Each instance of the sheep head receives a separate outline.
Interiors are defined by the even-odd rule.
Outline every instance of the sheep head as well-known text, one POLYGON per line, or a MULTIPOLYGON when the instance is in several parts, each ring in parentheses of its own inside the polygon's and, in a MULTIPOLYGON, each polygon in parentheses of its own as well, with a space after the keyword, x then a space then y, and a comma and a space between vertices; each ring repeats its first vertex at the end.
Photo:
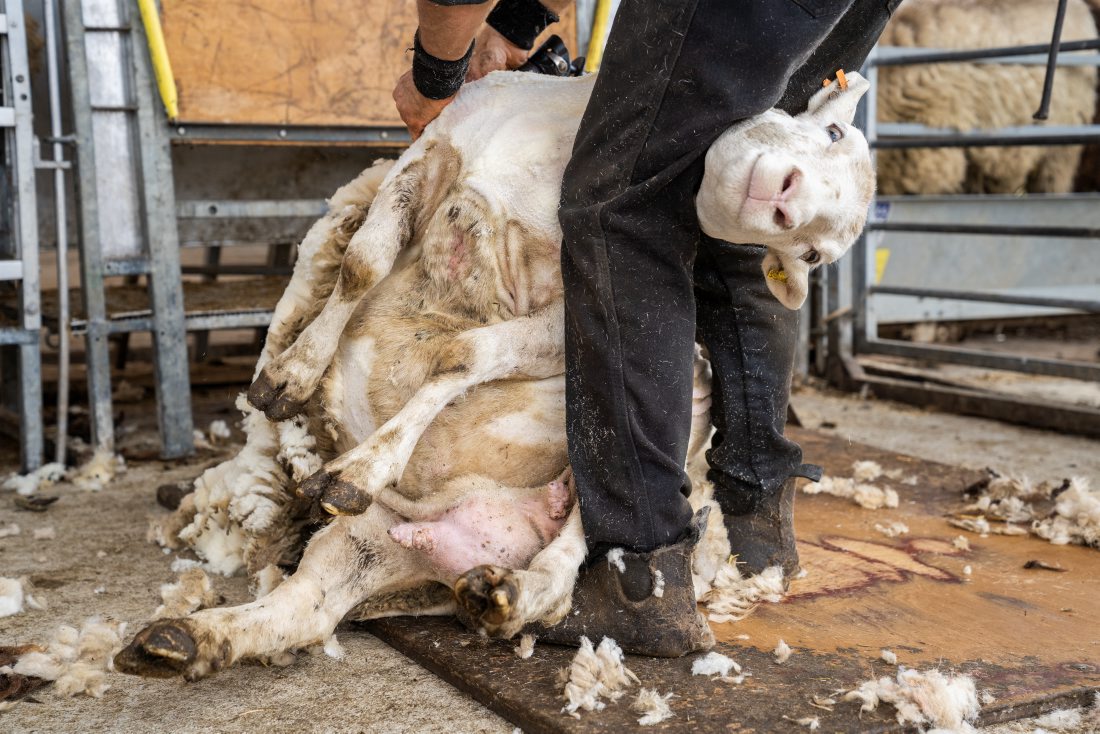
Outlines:
POLYGON ((857 73, 848 74, 846 89, 834 80, 812 97, 806 111, 794 117, 774 109, 733 126, 716 140, 706 155, 704 177, 695 202, 702 231, 713 237, 737 244, 760 244, 769 248, 763 267, 769 289, 787 308, 798 309, 807 297, 809 272, 817 265, 835 262, 850 248, 866 223, 868 206, 874 191, 875 180, 867 140, 851 123, 859 100, 869 88, 869 82, 857 73))

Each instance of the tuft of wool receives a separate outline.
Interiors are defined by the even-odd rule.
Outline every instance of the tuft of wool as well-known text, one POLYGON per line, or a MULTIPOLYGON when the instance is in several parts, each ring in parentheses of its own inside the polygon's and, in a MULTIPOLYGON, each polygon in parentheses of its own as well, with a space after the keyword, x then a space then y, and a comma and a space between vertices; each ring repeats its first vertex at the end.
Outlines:
POLYGON ((1028 536, 1028 530, 1020 526, 1007 523, 993 525, 984 517, 977 517, 949 518, 948 523, 953 526, 976 533, 983 537, 987 537, 992 534, 1011 536, 1028 536))
POLYGON ((724 678, 728 677, 731 670, 737 673, 741 673, 741 666, 734 660, 723 654, 713 651, 694 660, 691 669, 692 675, 710 675, 724 678))
POLYGON ((162 585, 160 589, 162 604, 154 611, 152 619, 175 618, 185 616, 197 610, 213 606, 217 603, 217 598, 207 574, 200 568, 189 568, 180 575, 176 582, 162 585))
POLYGON ((778 566, 769 567, 759 574, 743 578, 734 563, 728 563, 719 569, 711 589, 702 596, 701 600, 707 607, 710 620, 717 623, 737 621, 749 615, 763 602, 777 603, 782 600, 786 592, 782 568, 778 566))
POLYGON ((69 473, 66 478, 77 488, 88 491, 100 491, 116 476, 124 472, 126 468, 125 461, 122 457, 104 449, 97 449, 86 462, 69 473))
POLYGON ((287 578, 285 573, 277 566, 273 564, 269 564, 252 577, 252 592, 255 599, 262 598, 270 593, 287 578))
POLYGON ((21 534, 21 527, 17 524, 13 523, 0 528, 0 538, 11 537, 17 536, 21 534))
POLYGON ((108 672, 113 671, 113 658, 122 647, 126 624, 93 617, 86 620, 79 630, 71 626, 63 625, 56 630, 52 639, 44 652, 31 652, 22 656, 13 667, 15 673, 55 681, 55 688, 63 695, 72 696, 80 693, 99 698, 111 687, 106 678, 108 672))
POLYGON ((638 720, 638 724, 642 726, 651 726, 671 718, 673 714, 667 702, 676 694, 670 693, 661 695, 656 689, 641 688, 631 707, 633 711, 642 715, 638 720))
POLYGON ((658 569, 653 569, 653 583, 652 596, 659 598, 663 598, 665 587, 665 581, 663 572, 658 569))
POLYGON ((1047 518, 1034 521, 1031 531, 1055 545, 1074 544, 1100 549, 1100 492, 1091 489, 1087 480, 1078 476, 1068 480, 1068 486, 1057 495, 1053 514, 1047 518))
POLYGON ((779 639, 778 643, 773 652, 777 662, 781 664, 785 662, 790 658, 792 651, 790 647, 783 639, 779 639))
POLYGON ((609 567, 616 568, 621 574, 626 572, 625 564, 623 560, 623 556, 625 552, 623 548, 619 547, 617 548, 613 548, 609 551, 606 556, 609 567))
POLYGON ((907 534, 909 533, 909 527, 904 523, 897 520, 885 525, 878 523, 874 525, 875 530, 884 535, 892 538, 907 534))
POLYGON ((213 445, 207 438, 205 433, 199 429, 193 429, 192 437, 194 447, 198 450, 213 450, 213 445))
POLYGON ((514 651, 517 657, 521 659, 529 659, 533 654, 536 640, 536 636, 531 634, 525 634, 521 636, 520 641, 514 651))
POLYGON ((65 467, 59 463, 49 463, 30 473, 23 475, 16 473, 9 474, 0 484, 0 490, 14 491, 20 495, 27 496, 35 494, 38 490, 52 485, 63 479, 66 473, 65 467))
POLYGON ((51 540, 56 538, 56 529, 52 526, 45 526, 47 527, 38 528, 33 531, 33 538, 36 540, 51 540))
POLYGON ((807 727, 811 731, 815 731, 820 728, 821 725, 818 717, 806 717, 798 719, 790 719, 784 715, 784 719, 791 721, 801 726, 807 727))
POLYGON ((882 649, 880 652, 880 656, 882 660, 888 664, 893 665, 897 665, 897 655, 893 651, 886 649, 882 649))
POLYGON ((297 416, 291 419, 280 422, 276 426, 279 444, 278 461, 288 469, 293 481, 299 483, 321 469, 323 462, 315 452, 316 438, 309 432, 307 420, 304 416, 297 416))
POLYGON ((210 437, 211 442, 215 443, 219 440, 225 440, 231 438, 231 432, 225 420, 215 420, 210 423, 207 433, 210 437))
POLYGON ((882 466, 876 462, 868 460, 857 461, 852 464, 852 478, 857 482, 861 483, 872 482, 884 474, 882 466))
POLYGON ((893 488, 883 488, 867 483, 859 482, 854 479, 828 476, 823 476, 820 481, 807 483, 801 488, 804 494, 827 494, 848 500, 866 509, 897 508, 899 504, 899 496, 893 488))
POLYGON ((338 640, 336 635, 332 634, 325 642, 323 648, 324 653, 331 658, 340 661, 346 657, 346 651, 338 640))
POLYGON ((957 550, 965 552, 971 549, 969 541, 965 536, 959 535, 952 541, 952 546, 957 550))
POLYGON ((880 703, 892 704, 896 710, 896 718, 899 724, 910 724, 923 728, 928 726, 960 733, 975 732, 972 724, 978 717, 980 708, 974 680, 966 675, 946 676, 938 670, 920 671, 899 667, 895 678, 885 677, 864 682, 860 687, 846 693, 843 700, 861 702, 861 712, 874 711, 880 703))
POLYGON ((578 710, 593 711, 602 710, 606 704, 602 699, 617 701, 630 685, 639 683, 637 676, 624 665, 623 652, 613 639, 604 637, 596 649, 587 637, 581 637, 579 649, 570 665, 562 696, 567 701, 561 712, 579 718, 578 710))
POLYGON ((37 611, 45 610, 47 606, 44 600, 35 596, 33 585, 26 576, 15 579, 0 577, 0 618, 14 615, 22 612, 27 608, 37 611))
POLYGON ((203 567, 202 562, 197 560, 179 557, 176 557, 172 562, 170 566, 171 572, 179 574, 194 569, 199 569, 203 567))

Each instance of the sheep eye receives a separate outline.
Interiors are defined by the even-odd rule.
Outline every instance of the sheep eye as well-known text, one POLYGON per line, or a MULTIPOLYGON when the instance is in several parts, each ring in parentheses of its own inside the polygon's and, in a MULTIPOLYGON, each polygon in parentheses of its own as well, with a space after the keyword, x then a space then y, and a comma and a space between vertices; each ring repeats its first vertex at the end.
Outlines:
POLYGON ((838 124, 835 123, 828 126, 826 130, 829 135, 831 142, 835 143, 844 138, 844 129, 838 124))
POLYGON ((811 265, 819 263, 821 259, 820 253, 816 250, 811 249, 800 257, 801 260, 811 265))

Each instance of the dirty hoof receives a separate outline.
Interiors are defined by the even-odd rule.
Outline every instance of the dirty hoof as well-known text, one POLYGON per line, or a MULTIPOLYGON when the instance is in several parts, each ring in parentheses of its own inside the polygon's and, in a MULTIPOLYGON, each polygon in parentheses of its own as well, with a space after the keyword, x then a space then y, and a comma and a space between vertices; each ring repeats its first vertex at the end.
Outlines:
POLYGON ((267 418, 273 422, 279 422, 290 419, 301 413, 306 403, 306 399, 299 399, 288 394, 289 386, 284 382, 278 382, 270 377, 267 370, 263 370, 249 388, 247 395, 248 402, 254 407, 264 412, 267 418))
POLYGON ((336 516, 363 514, 372 504, 372 498, 353 484, 339 478, 339 475, 322 470, 317 472, 302 483, 298 489, 299 496, 317 501, 324 512, 336 516))
POLYGON ((117 654, 114 661, 116 669, 120 672, 148 677, 173 677, 185 674, 198 655, 198 646, 190 630, 190 625, 185 619, 158 621, 140 632, 127 647, 117 654))
POLYGON ((454 593, 459 604, 478 626, 484 628, 497 628, 510 620, 515 611, 515 604, 518 597, 518 590, 511 577, 511 571, 496 566, 482 565, 468 571, 457 580, 454 586, 454 593))

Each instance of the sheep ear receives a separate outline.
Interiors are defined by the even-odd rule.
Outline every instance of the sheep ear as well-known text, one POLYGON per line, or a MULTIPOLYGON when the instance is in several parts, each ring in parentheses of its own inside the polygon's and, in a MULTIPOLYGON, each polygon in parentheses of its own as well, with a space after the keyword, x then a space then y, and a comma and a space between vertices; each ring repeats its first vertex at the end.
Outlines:
POLYGON ((845 75, 847 88, 842 90, 839 83, 836 79, 812 96, 806 114, 827 123, 840 121, 851 124, 859 101, 870 88, 870 82, 857 72, 850 72, 845 75))
POLYGON ((763 260, 762 269, 769 291, 787 308, 793 310, 800 309, 808 294, 808 281, 810 266, 802 260, 769 251, 763 260))

